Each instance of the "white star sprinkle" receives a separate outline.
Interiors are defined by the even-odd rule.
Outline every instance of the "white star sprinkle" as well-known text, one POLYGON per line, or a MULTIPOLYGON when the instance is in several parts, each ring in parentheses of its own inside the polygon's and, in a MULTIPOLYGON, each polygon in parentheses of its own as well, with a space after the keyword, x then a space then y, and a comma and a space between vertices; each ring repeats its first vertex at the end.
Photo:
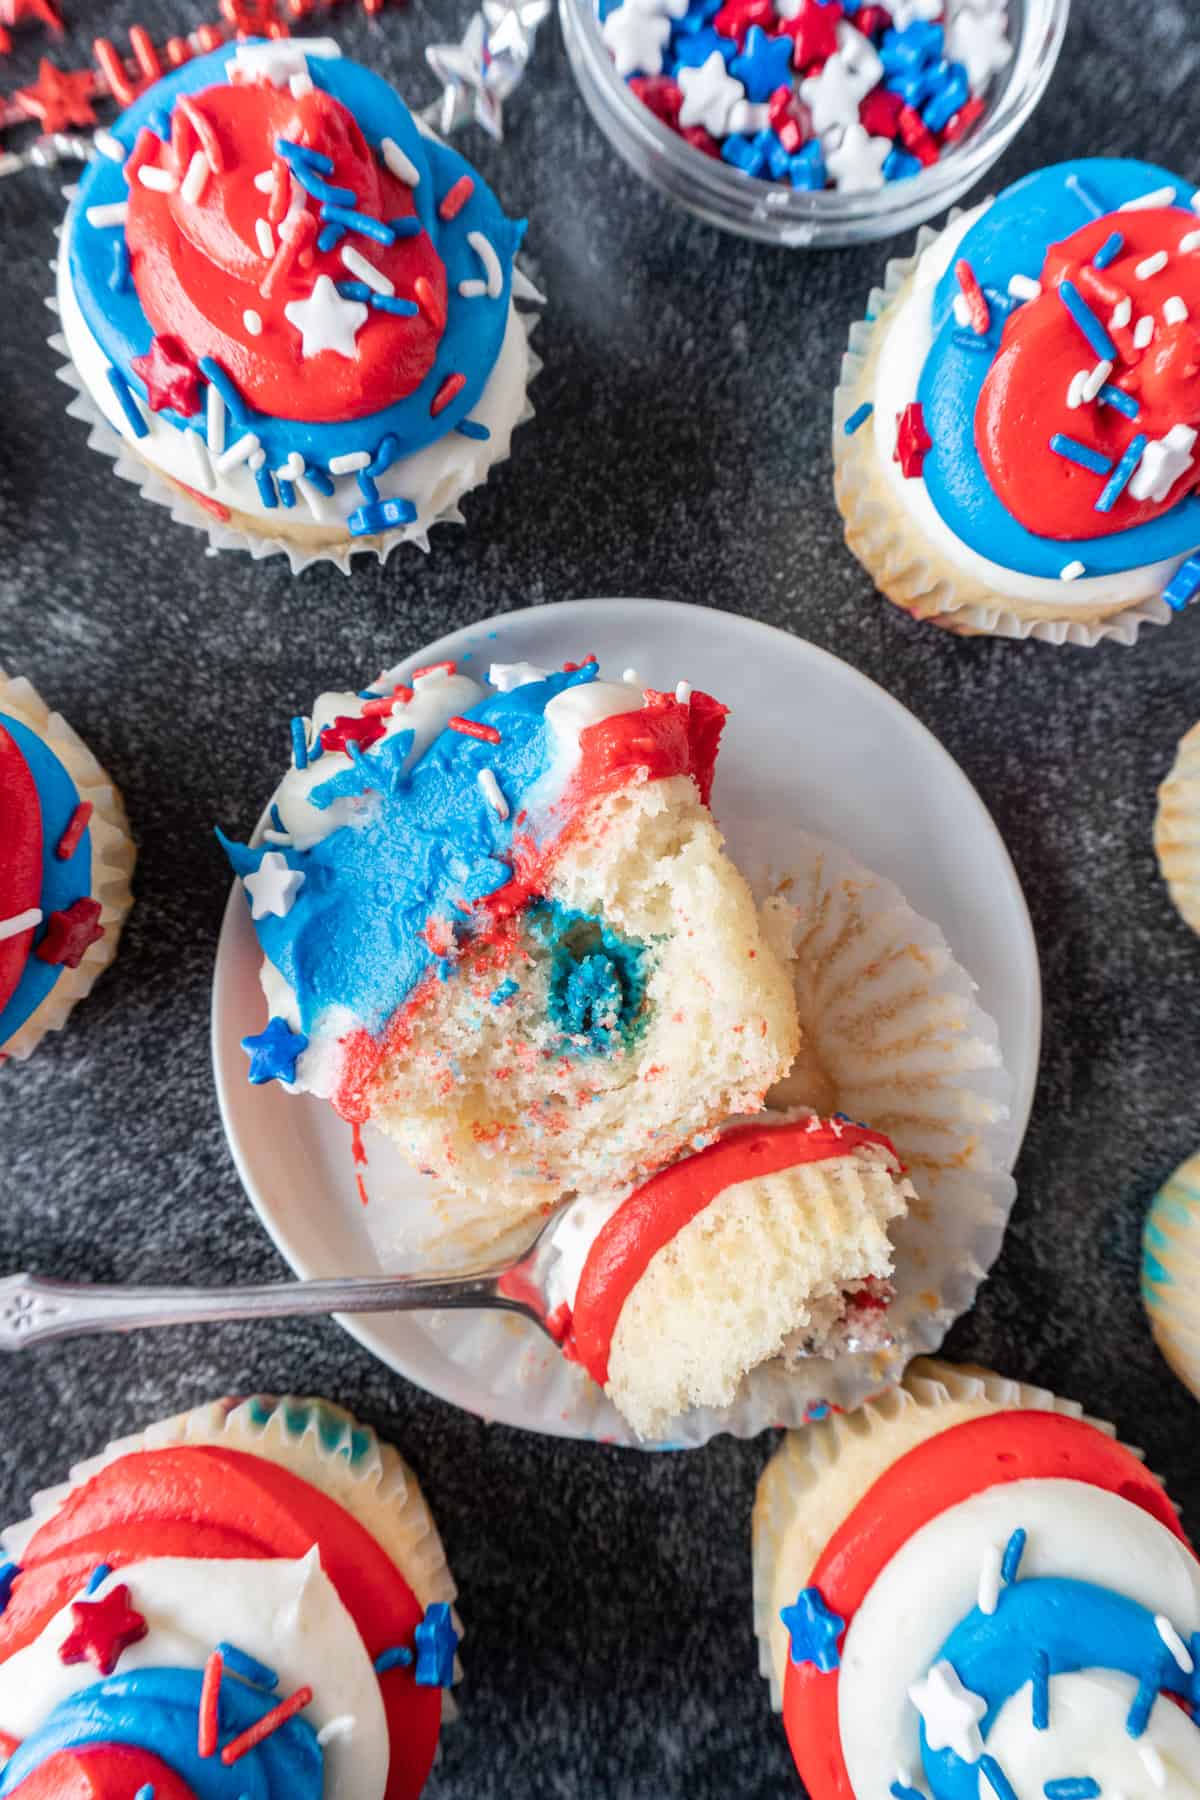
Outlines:
POLYGON ((957 61, 965 65, 972 93, 977 94, 987 85, 992 76, 1007 65, 1014 52, 1007 34, 1004 15, 1001 11, 982 13, 961 10, 953 17, 946 35, 945 53, 948 60, 957 61))
POLYGON ((883 165, 894 148, 891 141, 882 137, 871 137, 859 122, 848 127, 837 149, 828 153, 826 159, 827 169, 841 192, 864 192, 884 187, 883 165))
POLYGON ((800 83, 799 92, 801 99, 811 112, 814 132, 819 136, 834 128, 858 122, 858 96, 854 80, 840 52, 828 58, 819 74, 807 78, 800 83))
POLYGON ((901 31, 915 21, 929 21, 941 19, 943 10, 943 0, 896 0, 890 9, 894 27, 901 31))
POLYGON ((603 24, 602 33, 610 51, 618 74, 624 77, 640 72, 651 75, 661 73, 664 48, 670 36, 669 19, 648 12, 626 0, 625 4, 610 12, 603 24))
POLYGON ((1196 430, 1183 425, 1175 425, 1162 439, 1152 440, 1147 445, 1129 485, 1130 496, 1135 500, 1159 503, 1165 500, 1177 481, 1191 468, 1194 460, 1193 451, 1197 438, 1196 430))
POLYGON ((697 124, 704 126, 714 137, 721 137, 727 132, 730 112, 745 95, 743 83, 728 75, 721 51, 714 51, 699 68, 680 68, 676 79, 685 96, 679 115, 679 125, 684 128, 697 124))
POLYGON ((925 1680, 910 1687, 909 1697, 924 1721, 926 1739, 931 1750, 949 1748, 965 1762, 975 1762, 983 1753, 984 1745, 979 1725, 987 1711, 987 1700, 965 1688, 950 1662, 943 1660, 934 1664, 925 1680))
POLYGON ((839 56, 846 68, 858 101, 863 98, 884 78, 883 64, 870 39, 846 21, 840 21, 836 29, 839 56))
POLYGON ((307 359, 328 350, 349 359, 354 359, 356 335, 368 318, 369 309, 365 303, 342 298, 329 275, 321 274, 307 300, 289 302, 285 307, 285 318, 302 334, 302 357, 307 359))
POLYGON ((257 920, 269 915, 285 918, 306 878, 303 872, 291 869, 283 855, 275 851, 268 851, 262 858, 257 871, 244 877, 243 884, 251 899, 251 918, 257 920))

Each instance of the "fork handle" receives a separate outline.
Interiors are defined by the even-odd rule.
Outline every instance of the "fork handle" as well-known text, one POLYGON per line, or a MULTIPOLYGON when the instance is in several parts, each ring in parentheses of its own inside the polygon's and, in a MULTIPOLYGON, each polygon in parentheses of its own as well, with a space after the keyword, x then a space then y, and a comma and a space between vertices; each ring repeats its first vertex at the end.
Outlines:
POLYGON ((274 1318, 313 1314, 415 1311, 430 1308, 489 1307, 523 1310, 498 1292, 497 1282, 509 1265, 453 1276, 445 1275, 331 1279, 222 1288, 104 1285, 58 1281, 24 1272, 0 1279, 0 1351, 14 1352, 38 1343, 80 1335, 188 1323, 274 1318))

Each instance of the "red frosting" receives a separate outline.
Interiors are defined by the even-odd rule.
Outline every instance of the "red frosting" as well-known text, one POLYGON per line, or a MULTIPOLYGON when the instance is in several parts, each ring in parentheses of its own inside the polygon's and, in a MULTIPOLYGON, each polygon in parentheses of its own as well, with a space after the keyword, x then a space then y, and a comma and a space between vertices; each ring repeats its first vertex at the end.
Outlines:
MULTIPOLYGON (((43 841, 40 804, 34 777, 11 735, 0 725, 0 877, 0 921, 8 920, 38 906, 41 892, 43 841)), ((4 1009, 15 990, 28 961, 33 941, 33 927, 16 935, 0 940, 0 1012, 4 1009)))
POLYGON ((1094 510, 1104 479, 1052 452, 1050 438, 1061 432, 1117 463, 1135 435, 1161 439, 1174 425, 1200 426, 1200 255, 1179 251, 1180 240, 1197 229, 1197 217, 1177 209, 1149 209, 1109 215, 1093 222, 1048 251, 1042 275, 1042 296, 1019 307, 1006 322, 999 352, 984 383, 975 418, 975 443, 993 488, 1005 507, 1031 532, 1056 540, 1093 538, 1128 529, 1168 511, 1200 478, 1200 463, 1187 472, 1161 502, 1135 501, 1127 488, 1107 514, 1094 510), (1066 395, 1075 375, 1096 365, 1097 357, 1055 290, 1063 279, 1071 279, 1113 340, 1120 355, 1109 381, 1139 401, 1140 415, 1133 421, 1115 407, 1097 404, 1068 409, 1066 395), (1121 254, 1101 272, 1091 268, 1091 259, 1115 230, 1125 238, 1121 254), (1170 326, 1163 319, 1163 304, 1174 295, 1183 299, 1192 317, 1170 326), (1155 337, 1144 352, 1134 348, 1134 331, 1140 317, 1154 317, 1155 337), (1169 257, 1160 273, 1137 279, 1134 268, 1162 249, 1169 257), (1130 322, 1124 327, 1111 325, 1112 313, 1126 298, 1132 301, 1130 322))
POLYGON ((704 1150, 668 1166, 628 1197, 597 1235, 585 1263, 578 1288, 570 1334, 564 1352, 581 1363, 600 1386, 607 1382, 611 1341, 627 1298, 655 1255, 726 1188, 794 1167, 846 1155, 865 1145, 877 1145, 895 1154, 887 1137, 863 1127, 834 1120, 826 1122, 806 1121, 783 1125, 751 1124, 728 1130, 704 1150))
POLYGON ((193 1788, 168 1765, 142 1748, 113 1743, 92 1745, 55 1752, 34 1770, 13 1790, 13 1800, 132 1800, 146 1784, 153 1788, 154 1800, 194 1800, 193 1788))
MULTIPOLYGON (((48 1621, 81 1591, 98 1562, 117 1570, 155 1557, 301 1559, 318 1544, 322 1567, 357 1626, 370 1659, 397 1645, 409 1646, 424 1612, 406 1580, 369 1532, 342 1507, 304 1480, 251 1453, 215 1447, 192 1446, 137 1452, 116 1460, 70 1495, 28 1543, 8 1606, 0 1620, 0 1662, 38 1637, 48 1621)), ((440 1727, 441 1689, 416 1685, 411 1666, 395 1668, 380 1678, 391 1749, 386 1800, 415 1800, 433 1761, 440 1727)))
MULTIPOLYGON (((920 1528, 944 1511, 989 1488, 1030 1479, 1070 1479, 1102 1489, 1141 1507, 1188 1546, 1176 1512, 1163 1488, 1130 1451, 1085 1421, 1047 1412, 1009 1411, 993 1413, 952 1427, 906 1453, 879 1478, 830 1539, 805 1584, 817 1587, 828 1607, 849 1624, 887 1563, 920 1528)), ((856 1800, 845 1766, 838 1715, 838 1670, 822 1673, 812 1664, 795 1665, 789 1657, 784 1688, 784 1721, 796 1765, 813 1800, 856 1800)))
POLYGON ((433 366, 446 314, 446 273, 426 232, 385 245, 348 235, 325 253, 316 249, 319 203, 310 197, 302 215, 295 197, 305 198, 274 145, 281 138, 321 153, 335 164, 328 184, 354 191, 350 208, 384 222, 415 216, 412 190, 376 160, 347 107, 317 87, 301 98, 263 82, 216 86, 176 102, 169 145, 144 128, 125 166, 130 185, 126 234, 134 286, 161 347, 156 365, 177 364, 183 345, 192 360, 214 357, 256 409, 279 417, 327 423, 382 409, 414 391, 433 366), (336 282, 356 279, 339 254, 344 243, 364 249, 401 298, 413 296, 419 281, 432 304, 411 318, 373 311, 371 331, 360 333, 353 359, 329 349, 303 359, 300 331, 284 317, 285 305, 308 297, 320 274, 336 282), (168 170, 182 183, 194 154, 207 144, 222 167, 208 178, 199 201, 145 187, 137 175, 142 164, 168 170), (275 251, 266 257, 256 235, 256 220, 270 221, 275 251), (271 170, 277 187, 267 195, 255 187, 255 176, 271 170), (242 322, 245 310, 259 313, 264 329, 253 336, 242 322))

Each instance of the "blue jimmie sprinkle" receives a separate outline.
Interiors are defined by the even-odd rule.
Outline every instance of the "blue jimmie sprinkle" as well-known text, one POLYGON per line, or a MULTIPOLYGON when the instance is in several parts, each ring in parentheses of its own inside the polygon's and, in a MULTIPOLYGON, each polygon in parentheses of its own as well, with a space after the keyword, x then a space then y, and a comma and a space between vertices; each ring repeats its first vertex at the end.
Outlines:
POLYGON ((1109 513, 1123 492, 1138 466, 1148 441, 1144 434, 1138 434, 1131 442, 1113 472, 1095 505, 1095 510, 1102 513, 1109 513))
POLYGON ((843 428, 845 436, 852 436, 862 427, 873 414, 873 404, 869 402, 864 402, 850 414, 844 423, 843 428))
POLYGON ((298 163, 324 176, 333 175, 335 165, 330 157, 309 147, 297 144, 290 140, 281 138, 276 140, 275 148, 277 152, 291 167, 298 163))
POLYGON ((399 297, 384 295, 371 291, 368 302, 374 309, 400 317, 412 317, 417 315, 419 309, 416 303, 399 297))
POLYGON ((1123 234, 1118 231, 1113 231, 1093 257, 1092 261, 1095 268, 1101 270, 1107 268, 1121 253, 1124 248, 1125 242, 1123 234))
POLYGON ((89 1595, 95 1592, 111 1573, 111 1566, 101 1561, 93 1570, 86 1586, 85 1593, 89 1595))
POLYGON ((21 1572, 20 1564, 10 1561, 6 1561, 0 1565, 0 1616, 5 1610, 10 1600, 15 1579, 21 1572))
POLYGON ((1047 1652, 1040 1650, 1034 1653, 1032 1688, 1032 1715, 1034 1728, 1039 1731, 1046 1731, 1049 1727, 1049 1657, 1047 1652))
MULTIPOLYGON (((1149 1669, 1142 1675, 1137 1693, 1126 1718, 1126 1731, 1131 1738, 1138 1739, 1144 1734, 1152 1711, 1163 1683, 1163 1675, 1168 1671, 1160 1664, 1149 1669)), ((1172 1661, 1168 1658, 1168 1670, 1172 1661)))
POLYGON ((335 490, 335 484, 333 478, 319 465, 305 461, 305 477, 318 492, 327 497, 333 496, 335 490))
POLYGON ((106 371, 108 380, 123 413, 135 437, 142 438, 148 436, 148 428, 135 401, 130 385, 123 374, 111 364, 106 371))
POLYGON ((264 465, 253 472, 259 496, 264 506, 269 509, 278 506, 279 499, 271 472, 264 465))
POLYGON ((347 524, 352 536, 370 535, 413 523, 417 516, 417 510, 413 502, 400 498, 391 498, 358 508, 348 517, 347 524))
POLYGON ((1077 1778, 1063 1778, 1046 1782, 1043 1789, 1046 1800, 1099 1800, 1102 1791, 1099 1783, 1089 1776, 1077 1778))
POLYGON ((1073 173, 1067 176, 1065 185, 1069 188, 1093 218, 1102 217, 1108 209, 1098 198, 1092 190, 1077 174, 1073 173))
POLYGON ((376 1673, 382 1675, 395 1668, 410 1665, 413 1661, 413 1652, 401 1645, 385 1649, 375 1660, 374 1667, 376 1673))
POLYGON ((1113 467, 1111 460, 1089 447, 1062 433, 1055 433, 1048 443, 1053 453, 1084 468, 1097 475, 1107 476, 1113 467))
POLYGON ((255 1686, 268 1691, 274 1690, 278 1685, 279 1678, 276 1672, 234 1645, 223 1641, 217 1645, 226 1671, 255 1686))
POLYGON ((217 390, 234 420, 239 421, 244 417, 244 404, 241 394, 226 370, 213 357, 200 358, 199 368, 209 381, 217 390))
POLYGON ((317 249, 324 253, 334 248, 345 234, 345 227, 336 223, 325 224, 317 238, 317 249))
POLYGON ((828 1607, 818 1588, 811 1586, 800 1592, 794 1604, 781 1610, 780 1617, 789 1633, 791 1661, 797 1665, 814 1664, 820 1672, 827 1673, 841 1666, 837 1640, 845 1628, 845 1620, 828 1607))
POLYGON ((1163 598, 1173 611, 1183 611, 1200 590, 1200 556, 1192 556, 1180 567, 1163 593, 1163 598))
POLYGON ((491 1005, 499 1006, 505 1003, 519 992, 519 984, 514 980, 510 978, 494 989, 490 996, 491 1005))
POLYGON ((294 765, 300 771, 308 766, 308 754, 304 721, 301 716, 294 716, 290 724, 292 751, 294 765))
POLYGON ((146 1783, 139 1788, 134 1796, 134 1800, 155 1800, 155 1790, 152 1784, 146 1783))
POLYGON ((920 1790, 912 1787, 899 1780, 891 1782, 889 1791, 894 1800, 926 1800, 920 1790))
POLYGON ((281 833, 285 832, 285 827, 277 803, 272 802, 270 809, 270 816, 273 829, 281 833))
POLYGON ((999 1800, 1018 1800, 1016 1793, 999 1763, 994 1757, 986 1754, 979 1759, 980 1774, 985 1777, 999 1800))
POLYGON ((293 483, 282 477, 277 477, 278 494, 280 501, 285 508, 293 508, 296 504, 296 492, 293 483))
POLYGON ((418 1685, 448 1687, 452 1684, 455 1653, 459 1639, 450 1617, 450 1607, 445 1603, 438 1602, 431 1605, 426 1611, 424 1618, 415 1628, 414 1637, 416 1652, 415 1680, 418 1685))
POLYGON ((390 246, 395 240, 395 233, 391 227, 372 217, 354 210, 346 210, 347 206, 352 206, 355 197, 351 193, 345 206, 334 202, 334 196, 340 197, 350 192, 343 189, 329 189, 330 199, 321 206, 321 215, 324 220, 341 225, 346 230, 370 238, 383 245, 390 246))
POLYGON ((356 280, 342 280, 335 283, 338 293, 344 298, 368 303, 373 297, 373 290, 364 282, 356 280))
POLYGON ((466 419, 459 422, 455 429, 462 435, 468 438, 480 441, 487 441, 491 435, 489 428, 480 422, 466 419))
POLYGON ((127 244, 123 232, 115 238, 112 247, 112 267, 108 280, 109 289, 114 292, 124 292, 129 288, 130 268, 127 244))
POLYGON ((357 482, 364 499, 369 506, 378 502, 379 498, 378 488, 375 480, 369 469, 363 469, 356 472, 357 482))
POLYGON ((1005 1585, 1011 1585, 1017 1578, 1027 1539, 1027 1534, 1024 1528, 1017 1527, 1012 1534, 1007 1544, 1002 1561, 1001 1576, 1005 1585))
POLYGON ((147 123, 152 132, 164 142, 169 142, 171 137, 171 120, 169 112, 165 109, 157 108, 148 115, 147 123))
POLYGON ((364 473, 376 478, 383 474, 399 456, 400 452, 398 440, 395 435, 388 433, 381 441, 371 462, 364 473))
POLYGON ((418 236, 424 228, 420 219, 412 214, 387 220, 388 226, 397 240, 401 240, 418 236))
POLYGON ((326 206, 339 206, 353 208, 358 198, 351 189, 331 184, 304 164, 292 164, 292 172, 301 187, 321 204, 323 213, 326 206))
POLYGON ((1060 299, 1099 359, 1116 363, 1118 359, 1118 352, 1113 339, 1073 282, 1064 279, 1057 289, 1060 299))
POLYGON ((1102 403, 1114 408, 1130 419, 1136 419, 1141 411, 1138 402, 1131 396, 1112 384, 1105 384, 1099 391, 1098 398, 1102 403))

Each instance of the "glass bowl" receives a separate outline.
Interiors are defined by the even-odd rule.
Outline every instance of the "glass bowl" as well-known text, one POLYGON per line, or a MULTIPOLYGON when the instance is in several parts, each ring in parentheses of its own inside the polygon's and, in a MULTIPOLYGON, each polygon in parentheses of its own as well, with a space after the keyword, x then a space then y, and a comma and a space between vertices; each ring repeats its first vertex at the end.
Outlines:
POLYGON ((660 121, 633 93, 617 73, 601 31, 594 0, 559 0, 560 18, 573 71, 588 108, 608 140, 633 169, 696 216, 735 234, 787 247, 832 247, 879 240, 908 230, 952 205, 995 163, 1040 101, 1061 51, 1071 0, 1009 0, 1009 23, 1014 55, 987 90, 988 110, 976 127, 932 166, 874 192, 805 191, 749 175, 696 149, 660 121))

